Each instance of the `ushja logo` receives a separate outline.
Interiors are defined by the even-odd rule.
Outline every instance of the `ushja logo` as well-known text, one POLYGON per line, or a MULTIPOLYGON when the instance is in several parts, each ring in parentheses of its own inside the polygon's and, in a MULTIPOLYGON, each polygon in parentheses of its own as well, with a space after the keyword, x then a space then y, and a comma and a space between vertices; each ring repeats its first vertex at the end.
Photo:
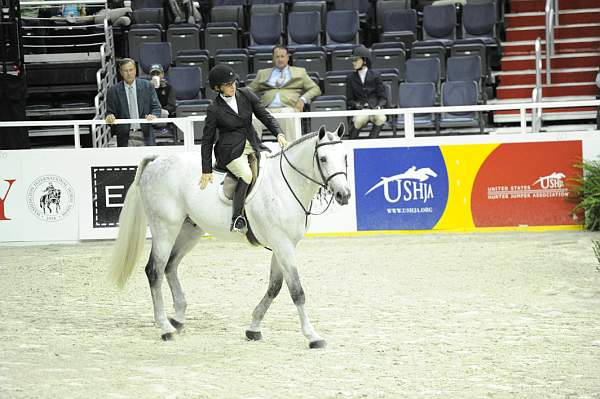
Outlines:
POLYGON ((563 179, 567 176, 560 172, 554 172, 547 176, 543 176, 538 178, 533 184, 534 185, 539 184, 542 189, 556 189, 563 188, 564 184, 563 179))
POLYGON ((383 187, 384 196, 387 201, 391 203, 395 203, 401 201, 421 200, 425 204, 429 199, 434 197, 432 186, 425 182, 431 177, 439 176, 431 168, 421 168, 417 169, 416 166, 412 166, 403 173, 388 177, 381 177, 380 181, 369 189, 364 195, 366 196, 379 187, 383 187), (390 185, 397 187, 395 197, 390 196, 390 185))

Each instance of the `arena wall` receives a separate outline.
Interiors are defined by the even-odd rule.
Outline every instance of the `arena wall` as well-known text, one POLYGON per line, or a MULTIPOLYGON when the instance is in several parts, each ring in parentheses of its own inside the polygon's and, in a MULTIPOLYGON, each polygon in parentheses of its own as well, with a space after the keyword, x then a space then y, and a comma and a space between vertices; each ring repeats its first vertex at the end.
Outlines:
MULTIPOLYGON (((308 234, 362 234, 434 231, 485 231, 503 229, 581 229, 581 215, 572 215, 573 203, 568 201, 568 182, 582 173, 575 165, 581 158, 596 159, 600 153, 600 139, 595 132, 570 133, 558 133, 385 139, 344 141, 349 157, 348 177, 354 193, 348 206, 333 205, 323 216, 312 217, 308 234)), ((131 182, 139 160, 148 153, 168 154, 180 151, 200 151, 198 146, 184 147, 155 147, 88 149, 53 149, 0 151, 0 242, 73 241, 91 239, 111 239, 116 237, 118 214, 128 186, 131 182), (52 198, 59 190, 60 199, 52 198)), ((322 201, 316 201, 315 209, 325 205, 322 201)))

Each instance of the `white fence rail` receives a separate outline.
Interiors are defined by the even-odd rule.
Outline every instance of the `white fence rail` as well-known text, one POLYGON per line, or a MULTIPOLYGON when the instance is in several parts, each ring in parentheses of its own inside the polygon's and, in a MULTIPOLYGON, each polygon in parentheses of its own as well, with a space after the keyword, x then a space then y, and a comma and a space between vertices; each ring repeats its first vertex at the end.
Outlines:
MULTIPOLYGON (((533 131, 527 125, 527 113, 535 110, 539 113, 542 109, 563 108, 600 107, 600 100, 589 100, 587 101, 529 103, 497 104, 488 105, 416 108, 369 110, 349 111, 334 111, 291 113, 277 113, 272 115, 276 118, 311 118, 346 117, 360 115, 405 115, 404 139, 415 139, 414 115, 432 113, 508 111, 518 111, 520 115, 520 121, 521 133, 528 133, 533 131)), ((80 131, 81 126, 91 126, 92 132, 97 126, 106 124, 105 120, 98 119, 94 120, 33 121, 22 121, 0 122, 0 127, 64 126, 73 126, 75 148, 81 148, 80 131)), ((156 119, 151 122, 141 119, 117 119, 115 124, 148 123, 154 124, 163 123, 173 123, 183 132, 184 146, 191 149, 194 145, 194 135, 193 126, 195 122, 204 120, 206 116, 193 116, 184 118, 174 118, 156 119)))

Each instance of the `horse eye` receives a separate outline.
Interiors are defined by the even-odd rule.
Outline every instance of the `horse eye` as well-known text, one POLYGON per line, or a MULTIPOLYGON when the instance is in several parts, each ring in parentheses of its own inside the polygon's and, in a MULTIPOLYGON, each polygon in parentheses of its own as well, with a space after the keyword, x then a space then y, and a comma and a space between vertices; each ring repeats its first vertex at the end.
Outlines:
POLYGON ((327 161, 326 157, 323 156, 319 158, 320 162, 325 163, 327 161))

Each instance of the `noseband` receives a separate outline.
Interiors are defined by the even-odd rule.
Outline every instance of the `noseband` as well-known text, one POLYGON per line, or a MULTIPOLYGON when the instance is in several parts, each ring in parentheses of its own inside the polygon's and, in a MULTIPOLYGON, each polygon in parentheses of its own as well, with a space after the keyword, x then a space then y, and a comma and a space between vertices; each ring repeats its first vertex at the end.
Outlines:
POLYGON ((282 163, 283 157, 287 161, 288 165, 295 171, 307 179, 324 189, 327 190, 329 182, 332 178, 338 175, 343 175, 347 177, 347 164, 346 167, 346 171, 335 172, 328 177, 325 176, 317 152, 319 147, 329 145, 342 144, 342 140, 337 140, 324 143, 320 143, 316 144, 313 156, 316 162, 322 181, 320 182, 305 174, 291 163, 286 154, 286 149, 281 150, 282 157, 280 157, 280 170, 286 184, 296 200, 300 205, 304 212, 306 217, 305 228, 307 224, 309 215, 320 215, 327 211, 332 202, 334 196, 332 195, 325 210, 319 213, 311 213, 312 203, 312 199, 308 210, 304 207, 302 203, 295 193, 288 181, 283 171, 282 163))

